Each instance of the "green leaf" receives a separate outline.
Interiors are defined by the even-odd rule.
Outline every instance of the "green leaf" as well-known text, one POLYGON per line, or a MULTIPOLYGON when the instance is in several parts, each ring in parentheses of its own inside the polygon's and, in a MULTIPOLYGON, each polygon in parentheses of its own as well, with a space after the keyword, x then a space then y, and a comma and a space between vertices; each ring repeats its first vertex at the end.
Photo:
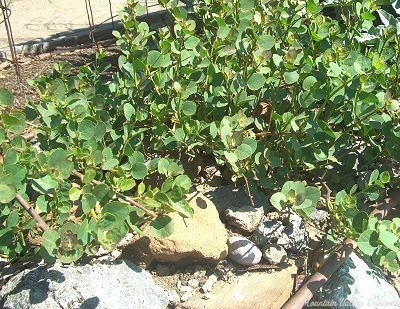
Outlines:
POLYGON ((396 247, 396 245, 399 239, 399 237, 395 234, 388 231, 380 231, 379 234, 379 239, 385 247, 386 247, 392 250, 398 250, 396 247))
POLYGON ((16 188, 13 186, 8 184, 4 184, 0 183, 0 203, 4 204, 7 203, 11 202, 15 197, 17 192, 16 193, 16 188))
POLYGON ((36 191, 43 194, 47 194, 52 193, 59 187, 59 183, 52 177, 49 175, 44 176, 44 177, 36 179, 32 179, 32 188, 36 191))
POLYGON ((240 6, 239 5, 240 10, 245 11, 249 11, 253 9, 254 5, 254 0, 239 0, 240 6))
POLYGON ((194 114, 195 114, 197 107, 196 103, 192 101, 185 101, 182 105, 182 111, 185 115, 190 116, 194 114))
POLYGON ((7 89, 1 88, 0 89, 0 106, 10 106, 13 104, 14 98, 13 94, 9 91, 7 89))
POLYGON ((298 75, 297 71, 286 71, 285 73, 284 71, 283 77, 285 81, 286 84, 292 84, 298 81, 299 77, 299 73, 298 75))
POLYGON ((237 155, 238 160, 242 160, 246 159, 252 155, 253 153, 253 151, 252 147, 246 144, 240 144, 235 151, 236 157, 237 155))
POLYGON ((161 239, 169 236, 172 235, 174 228, 173 223, 171 217, 170 217, 166 215, 162 215, 158 217, 153 221, 152 221, 150 225, 150 229, 154 236, 161 239))
POLYGON ((78 123, 78 137, 82 140, 91 140, 94 136, 96 128, 96 124, 92 121, 88 119, 83 119, 82 121, 78 123))
POLYGON ((60 237, 60 236, 59 232, 52 230, 48 230, 44 232, 42 236, 42 245, 46 250, 50 256, 54 256, 56 252, 59 245, 60 237))
POLYGON ((309 91, 311 91, 312 86, 317 82, 317 79, 313 76, 307 76, 303 81, 303 82, 302 86, 304 90, 309 91))
POLYGON ((370 176, 369 183, 370 184, 372 184, 378 179, 379 175, 379 170, 375 169, 371 174, 370 176))
POLYGON ((224 151, 224 155, 226 159, 227 159, 229 163, 233 164, 237 162, 238 158, 236 154, 232 152, 224 151))
POLYGON ((390 173, 387 171, 382 172, 379 176, 379 180, 384 184, 386 184, 390 182, 390 173))
POLYGON ((131 174, 134 179, 142 179, 147 176, 148 171, 147 166, 143 163, 135 163, 132 167, 132 172, 131 174))
POLYGON ((77 201, 80 197, 82 193, 82 190, 80 188, 76 187, 71 187, 69 191, 69 197, 71 201, 77 201))
POLYGON ((91 193, 87 193, 83 195, 82 200, 82 211, 86 214, 90 212, 90 210, 95 208, 97 201, 96 197, 92 194, 91 193))
POLYGON ((52 150, 49 157, 48 162, 49 167, 55 169, 60 169, 67 160, 67 153, 64 149, 58 148, 53 150, 52 150))
POLYGON ((265 86, 266 80, 263 74, 259 73, 255 73, 253 74, 252 74, 247 82, 247 85, 249 89, 255 91, 260 89, 265 86))
POLYGON ((167 67, 170 63, 170 56, 171 55, 167 54, 164 55, 159 52, 160 51, 153 50, 149 51, 147 57, 147 61, 148 65, 154 68, 167 67))
POLYGON ((20 112, 14 111, 10 113, 4 113, 0 116, 3 122, 4 127, 12 133, 17 134, 18 134, 22 133, 25 127, 25 115, 20 112))
POLYGON ((107 203, 103 208, 102 213, 109 213, 115 216, 116 220, 120 222, 120 221, 124 221, 127 217, 130 211, 130 207, 128 204, 116 201, 114 201, 107 203))
POLYGON ((8 216, 6 222, 6 226, 10 228, 13 228, 18 226, 20 220, 19 214, 17 210, 13 210, 8 216))
POLYGON ((374 230, 365 230, 359 237, 357 241, 357 243, 361 251, 366 254, 370 256, 372 255, 378 246, 378 233, 374 230))
POLYGON ((134 187, 136 183, 133 179, 127 178, 124 179, 123 178, 119 184, 119 188, 122 192, 130 190, 134 187))
POLYGON ((129 121, 130 119, 131 121, 131 117, 136 113, 136 111, 132 104, 128 103, 126 103, 123 108, 125 118, 129 121))
POLYGON ((286 195, 281 192, 277 192, 273 194, 270 199, 271 204, 278 210, 281 210, 286 207, 287 199, 286 195))
POLYGON ((178 186, 185 190, 185 191, 189 191, 191 185, 191 181, 189 177, 186 175, 180 175, 176 177, 173 183, 174 186, 178 186))
POLYGON ((110 170, 117 166, 119 163, 118 159, 114 158, 113 158, 109 160, 107 160, 107 161, 103 163, 102 168, 104 170, 110 170))
POLYGON ((189 204, 186 200, 182 200, 178 202, 176 202, 170 201, 170 205, 173 210, 177 212, 181 215, 186 218, 192 218, 193 216, 193 211, 189 204))
POLYGON ((260 35, 257 39, 257 43, 259 47, 260 48, 266 51, 271 49, 275 44, 275 40, 273 36, 269 35, 260 35))
POLYGON ((368 221, 369 217, 367 213, 365 212, 360 212, 353 218, 352 222, 352 226, 355 231, 359 233, 361 233, 368 228, 368 221))

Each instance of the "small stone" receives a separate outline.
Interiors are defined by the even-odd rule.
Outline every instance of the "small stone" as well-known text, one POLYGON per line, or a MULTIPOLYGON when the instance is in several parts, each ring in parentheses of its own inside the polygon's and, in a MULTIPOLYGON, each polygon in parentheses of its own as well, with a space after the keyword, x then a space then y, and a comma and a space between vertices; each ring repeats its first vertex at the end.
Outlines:
POLYGON ((310 216, 310 218, 314 224, 321 228, 325 226, 328 223, 330 216, 328 212, 324 210, 315 210, 310 216))
POLYGON ((181 299, 178 293, 174 290, 169 290, 171 291, 168 291, 169 304, 174 307, 177 307, 175 306, 179 305, 181 299))
POLYGON ((258 264, 261 260, 262 254, 261 250, 251 241, 243 237, 236 236, 228 238, 228 254, 232 261, 240 265, 247 266, 258 264))
POLYGON ((202 295, 202 298, 207 300, 210 299, 211 299, 212 295, 211 293, 206 293, 202 295))
POLYGON ((170 275, 170 273, 169 266, 167 265, 161 264, 157 264, 156 268, 156 272, 158 276, 166 276, 170 275))
POLYGON ((257 227, 263 217, 264 213, 263 207, 256 208, 251 206, 244 206, 239 208, 235 207, 231 207, 225 210, 225 218, 227 223, 238 228, 242 231, 246 233, 250 233, 254 231, 257 227))
POLYGON ((188 282, 188 286, 194 288, 194 289, 198 288, 200 284, 198 280, 194 279, 190 279, 188 282))
POLYGON ((283 263, 287 257, 287 254, 285 250, 282 246, 275 244, 267 244, 263 249, 263 256, 266 261, 273 265, 277 265, 283 263))
POLYGON ((185 302, 189 300, 193 295, 193 291, 189 291, 185 293, 180 297, 182 298, 180 298, 182 302, 185 302))
POLYGON ((267 244, 271 243, 275 243, 281 235, 285 227, 283 225, 280 221, 276 220, 268 220, 266 217, 258 226, 254 232, 251 238, 252 241, 257 245, 261 247, 263 247, 267 244))
POLYGON ((183 293, 192 292, 193 290, 193 288, 189 286, 183 285, 179 288, 179 291, 183 293))
POLYGON ((202 293, 207 293, 211 292, 213 285, 217 282, 218 278, 218 276, 214 274, 212 274, 207 280, 203 286, 202 285, 201 290, 204 292, 202 293))

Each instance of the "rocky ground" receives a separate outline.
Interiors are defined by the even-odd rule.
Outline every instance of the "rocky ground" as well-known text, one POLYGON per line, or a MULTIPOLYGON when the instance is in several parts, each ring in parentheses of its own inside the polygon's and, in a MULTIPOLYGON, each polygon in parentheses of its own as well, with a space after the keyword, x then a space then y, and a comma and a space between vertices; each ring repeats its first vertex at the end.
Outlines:
MULTIPOLYGON (((193 219, 184 219, 172 213, 175 227, 175 233, 166 240, 160 241, 145 232, 145 236, 141 238, 129 235, 115 252, 100 252, 90 265, 104 263, 112 267, 115 259, 132 261, 136 264, 148 269, 157 285, 168 291, 168 295, 157 292, 160 298, 160 309, 166 301, 170 308, 280 308, 302 282, 318 265, 321 255, 319 249, 327 227, 329 224, 327 214, 323 209, 315 212, 313 222, 307 224, 293 212, 277 213, 269 206, 268 197, 262 193, 255 194, 250 199, 243 186, 234 186, 213 166, 202 161, 196 180, 197 185, 189 200, 195 215, 193 219)), ((39 56, 20 59, 19 64, 23 71, 24 79, 33 79, 40 75, 51 71, 54 63, 60 61, 70 61, 76 71, 80 65, 89 63, 95 59, 95 48, 86 47, 75 50, 65 50, 39 56)), ((14 67, 8 62, 0 62, 0 87, 6 87, 15 94, 15 108, 23 108, 24 100, 37 100, 37 96, 25 83, 20 87, 17 82, 14 67)), ((3 278, 12 281, 12 276, 23 268, 13 273, 7 265, 3 262, 3 278)), ((379 283, 370 278, 364 278, 361 282, 371 281, 367 286, 375 286, 378 292, 386 281, 382 279, 379 283)), ((351 268, 363 267, 372 268, 354 257, 351 268)), ((111 45, 109 59, 113 63, 117 58, 119 52, 111 45)), ((398 298, 389 287, 385 285, 386 299, 398 298)), ((143 293, 160 290, 153 287, 151 281, 143 293)), ((148 280, 140 277, 135 282, 134 289, 139 289, 141 280, 148 280)), ((70 274, 63 274, 60 281, 68 281, 70 274)), ((57 274, 62 271, 57 268, 46 272, 57 274)), ((122 269, 117 275, 126 276, 126 270, 122 269)), ((376 301, 374 293, 370 293, 371 302, 376 301)), ((82 291, 82 302, 86 301, 86 294, 82 291)), ((0 290, 0 299, 7 293, 0 290)), ((100 303, 104 300, 92 299, 91 301, 100 303)), ((139 272, 134 269, 132 276, 139 272)), ((133 299, 137 298, 137 294, 132 294, 133 299)), ((342 281, 335 283, 343 286, 342 281)), ((333 282, 331 288, 335 288, 333 282)))

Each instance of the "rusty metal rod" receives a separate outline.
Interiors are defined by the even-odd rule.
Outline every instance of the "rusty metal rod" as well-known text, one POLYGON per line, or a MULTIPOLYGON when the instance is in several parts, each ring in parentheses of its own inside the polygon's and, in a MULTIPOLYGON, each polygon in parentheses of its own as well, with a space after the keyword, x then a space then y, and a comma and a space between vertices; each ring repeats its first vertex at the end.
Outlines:
MULTIPOLYGON (((282 309, 300 309, 310 301, 313 296, 344 262, 357 247, 357 242, 351 239, 346 239, 340 248, 330 255, 316 273, 314 273, 300 289, 283 305, 282 309)), ((388 197, 384 199, 384 202, 375 208, 370 214, 370 216, 375 216, 380 220, 384 218, 392 208, 400 202, 400 189, 396 189, 389 193, 388 197)))

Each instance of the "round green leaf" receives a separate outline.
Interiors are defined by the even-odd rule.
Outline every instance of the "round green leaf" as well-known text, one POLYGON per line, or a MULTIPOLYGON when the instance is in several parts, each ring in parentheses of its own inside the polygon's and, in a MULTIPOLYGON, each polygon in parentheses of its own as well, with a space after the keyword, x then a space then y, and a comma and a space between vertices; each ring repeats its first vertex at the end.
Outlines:
POLYGON ((161 215, 151 222, 150 227, 151 230, 154 236, 158 238, 165 238, 169 236, 173 233, 173 224, 172 220, 169 216, 165 215, 161 215))
POLYGON ((0 106, 10 106, 13 104, 14 98, 12 93, 6 89, 2 88, 0 88, 0 106))
POLYGON ((270 50, 275 44, 275 40, 273 36, 269 35, 262 35, 258 37, 257 42, 258 45, 260 49, 265 50, 270 50))
POLYGON ((284 208, 286 206, 287 198, 282 192, 277 192, 273 194, 270 199, 271 204, 277 209, 280 210, 284 208))
POLYGON ((92 209, 96 206, 97 199, 96 198, 93 194, 89 193, 86 193, 82 198, 82 209, 85 214, 87 214, 92 209))
POLYGON ((224 151, 224 155, 226 159, 227 159, 229 163, 233 164, 237 162, 238 160, 238 158, 236 154, 232 152, 230 152, 224 151))
POLYGON ((78 123, 78 135, 80 139, 85 140, 90 140, 94 137, 96 126, 96 124, 92 121, 88 119, 83 119, 82 121, 78 123))
POLYGON ((249 157, 253 154, 253 150, 252 147, 246 144, 240 144, 235 151, 235 153, 237 157, 239 160, 243 160, 249 157))
POLYGON ((116 220, 118 221, 122 221, 126 219, 130 211, 130 207, 128 204, 116 201, 114 201, 107 203, 103 208, 103 213, 109 213, 115 216, 116 220))
POLYGON ((185 101, 182 105, 182 110, 185 115, 190 116, 194 114, 195 114, 197 107, 195 102, 191 101, 185 101))
POLYGON ((317 79, 313 76, 307 76, 304 80, 302 86, 304 90, 309 91, 310 91, 312 86, 317 82, 317 79))
POLYGON ((297 71, 286 71, 283 75, 284 79, 287 85, 288 84, 292 84, 298 81, 299 77, 299 73, 298 75, 297 71))
POLYGON ((135 163, 132 168, 132 173, 131 173, 133 178, 136 179, 142 179, 145 177, 146 177, 148 170, 147 171, 147 166, 143 163, 135 163))
POLYGON ((44 232, 42 236, 42 245, 46 250, 50 256, 54 256, 55 252, 53 252, 57 250, 59 244, 58 243, 60 239, 60 235, 57 231, 53 230, 48 230, 44 232))
POLYGON ((357 242, 359 247, 362 252, 370 256, 372 255, 378 246, 378 233, 374 230, 366 230, 359 237, 357 242))
POLYGON ((165 67, 166 67, 169 65, 170 61, 170 55, 168 54, 163 55, 158 51, 154 50, 150 50, 147 56, 147 61, 148 65, 154 68, 165 67))
POLYGON ((71 187, 69 191, 69 197, 71 201, 77 201, 80 197, 82 193, 82 190, 80 188, 76 187, 71 187))
POLYGON ((247 85, 249 89, 255 91, 261 89, 265 84, 266 80, 263 74, 259 73, 253 73, 248 80, 247 85))
POLYGON ((0 184, 0 203, 4 203, 3 204, 10 202, 14 199, 17 192, 14 186, 6 184, 0 184))
POLYGON ((178 186, 182 188, 187 191, 189 190, 191 185, 191 181, 189 177, 186 175, 180 175, 176 177, 173 183, 176 186, 178 186))
POLYGON ((63 149, 60 148, 53 150, 50 154, 48 161, 49 168, 60 169, 63 164, 65 164, 65 161, 67 161, 67 152, 63 149))

